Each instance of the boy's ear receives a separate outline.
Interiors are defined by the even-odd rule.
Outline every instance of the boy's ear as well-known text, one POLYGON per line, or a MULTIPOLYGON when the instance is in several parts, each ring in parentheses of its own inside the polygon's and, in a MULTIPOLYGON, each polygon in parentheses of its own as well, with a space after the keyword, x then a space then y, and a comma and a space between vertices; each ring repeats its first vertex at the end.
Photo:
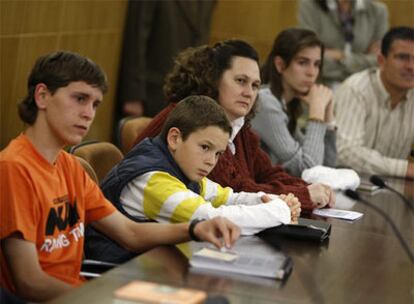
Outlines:
POLYGON ((47 87, 44 83, 40 83, 36 85, 34 93, 34 98, 38 109, 45 109, 47 106, 47 97, 50 96, 50 93, 47 87))
POLYGON ((283 59, 279 56, 275 56, 274 61, 274 65, 276 69, 279 73, 280 74, 282 73, 285 68, 285 64, 283 59))
POLYGON ((170 128, 167 134, 167 143, 169 148, 174 152, 176 149, 178 145, 178 144, 182 142, 181 132, 178 128, 174 127, 173 127, 171 128, 170 128))

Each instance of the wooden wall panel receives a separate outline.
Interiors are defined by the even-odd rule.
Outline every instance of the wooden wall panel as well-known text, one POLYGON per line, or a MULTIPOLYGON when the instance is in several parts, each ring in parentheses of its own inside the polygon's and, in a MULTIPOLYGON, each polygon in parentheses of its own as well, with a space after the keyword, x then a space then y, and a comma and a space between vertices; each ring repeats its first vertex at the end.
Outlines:
POLYGON ((16 129, 20 129, 23 127, 23 123, 17 119, 16 97, 15 95, 17 91, 14 87, 18 62, 18 55, 16 51, 19 47, 20 39, 15 37, 1 39, 0 48, 0 65, 1 69, 0 86, 1 97, 0 108, 0 126, 1 142, 6 141, 10 134, 14 134, 16 129))
POLYGON ((22 1, 0 1, 0 35, 17 34, 21 32, 22 22, 16 22, 16 18, 19 14, 21 17, 23 11, 25 7, 25 3, 22 1))
POLYGON ((2 148, 12 138, 19 134, 23 129, 23 124, 19 118, 17 112, 17 106, 21 99, 25 97, 26 91, 27 78, 32 67, 37 57, 56 49, 57 43, 57 38, 53 35, 29 35, 27 36, 11 36, 7 38, 0 38, 1 48, 1 72, 1 82, 2 84, 0 94, 1 98, 0 100, 2 112, 0 114, 1 119, 0 123, 1 129, 1 140, 2 148))
POLYGON ((220 0, 217 4, 216 9, 213 16, 210 43, 226 39, 236 38, 245 40, 253 45, 258 51, 262 62, 268 53, 274 38, 284 28, 296 25, 296 10, 297 4, 295 0, 275 0, 271 1, 265 0, 258 0, 254 1, 248 0, 220 0))
POLYGON ((389 18, 390 26, 414 26, 414 1, 410 0, 381 0, 387 5, 389 12, 389 18))
POLYGON ((64 2, 62 20, 62 25, 61 27, 62 31, 76 31, 76 32, 88 30, 96 30, 101 32, 106 31, 118 31, 124 24, 125 13, 121 13, 126 11, 126 0, 91 0, 73 1, 69 0, 64 2))
POLYGON ((22 1, 24 4, 22 11, 16 16, 21 24, 22 24, 20 34, 32 34, 36 33, 40 34, 45 33, 55 33, 59 31, 60 20, 59 16, 61 16, 62 10, 62 5, 65 2, 59 1, 48 0, 44 1, 33 1, 22 1))
POLYGON ((66 0, 0 0, 0 144, 0 149, 4 148, 10 140, 23 130, 23 125, 18 118, 17 109, 18 102, 25 96, 27 76, 36 59, 41 55, 60 49, 64 49, 78 52, 96 61, 107 72, 110 88, 98 112, 95 121, 87 138, 110 141, 112 135, 113 103, 117 76, 124 22, 127 4, 126 0, 84 0, 80 1, 66 0))

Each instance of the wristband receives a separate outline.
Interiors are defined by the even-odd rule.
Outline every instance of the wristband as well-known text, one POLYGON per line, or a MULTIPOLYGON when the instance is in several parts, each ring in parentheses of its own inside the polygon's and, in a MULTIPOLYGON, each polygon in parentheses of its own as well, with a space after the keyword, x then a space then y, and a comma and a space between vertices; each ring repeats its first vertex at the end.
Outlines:
POLYGON ((201 218, 197 218, 193 220, 192 220, 189 226, 188 232, 189 232, 190 239, 194 241, 198 242, 202 241, 194 234, 195 226, 199 223, 203 221, 205 221, 205 219, 201 218))

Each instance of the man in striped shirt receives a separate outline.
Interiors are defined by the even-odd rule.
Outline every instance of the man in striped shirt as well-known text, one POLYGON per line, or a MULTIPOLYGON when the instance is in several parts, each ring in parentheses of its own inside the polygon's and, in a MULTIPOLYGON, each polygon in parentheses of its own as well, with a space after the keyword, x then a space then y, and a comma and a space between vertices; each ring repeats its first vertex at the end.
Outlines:
POLYGON ((382 41, 381 52, 378 56, 379 68, 369 69, 350 76, 335 92, 336 116, 338 128, 337 141, 338 165, 349 166, 360 172, 414 178, 414 162, 407 160, 414 140, 414 27, 394 27, 387 32, 382 41))

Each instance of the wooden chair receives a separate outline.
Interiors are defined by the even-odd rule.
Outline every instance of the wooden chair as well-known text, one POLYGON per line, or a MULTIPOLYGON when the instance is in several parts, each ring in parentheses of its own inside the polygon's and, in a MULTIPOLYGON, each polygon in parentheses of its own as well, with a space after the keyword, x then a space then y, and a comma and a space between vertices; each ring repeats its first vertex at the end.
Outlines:
POLYGON ((148 117, 139 117, 132 116, 121 119, 118 125, 117 138, 118 146, 124 154, 128 153, 132 149, 134 144, 137 137, 148 125, 151 122, 152 118, 148 117))
MULTIPOLYGON (((81 270, 80 274, 88 280, 94 278, 101 276, 102 273, 107 271, 111 269, 117 265, 117 264, 101 261, 86 259, 82 260, 81 270)), ((99 180, 95 171, 89 162, 83 158, 79 156, 75 155, 75 156, 79 161, 84 169, 91 178, 99 185, 99 180)), ((93 143, 98 143, 97 141, 93 143)))
POLYGON ((93 169, 97 177, 98 183, 100 183, 107 174, 117 163, 123 159, 123 155, 121 151, 113 144, 108 142, 92 141, 86 141, 70 148, 69 152, 85 160, 93 169))
POLYGON ((99 180, 96 174, 96 173, 92 167, 84 158, 77 156, 76 157, 79 161, 84 169, 87 173, 92 179, 93 180, 99 185, 99 180))

